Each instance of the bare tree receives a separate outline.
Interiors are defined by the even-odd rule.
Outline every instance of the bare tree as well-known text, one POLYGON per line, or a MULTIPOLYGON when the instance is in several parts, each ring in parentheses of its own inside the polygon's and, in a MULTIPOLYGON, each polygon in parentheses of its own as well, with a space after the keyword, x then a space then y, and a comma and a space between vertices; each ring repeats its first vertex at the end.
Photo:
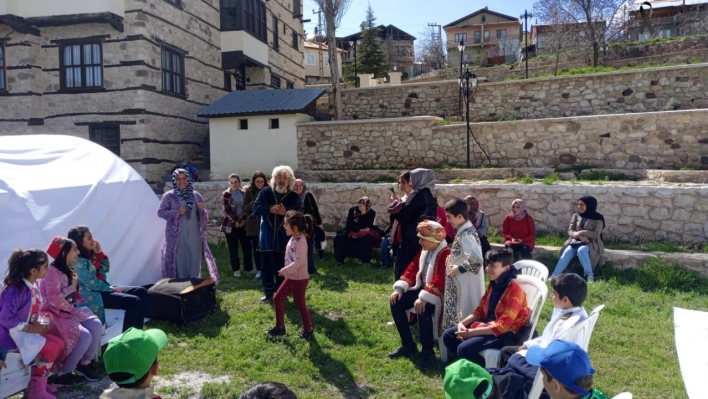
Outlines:
POLYGON ((708 33, 708 11, 699 7, 693 7, 685 11, 685 15, 676 15, 675 17, 678 24, 679 31, 678 33, 683 36, 708 33))
POLYGON ((583 33, 578 35, 592 52, 592 66, 599 66, 600 52, 607 42, 608 27, 614 25, 614 20, 618 14, 619 8, 624 4, 624 0, 537 0, 534 4, 534 15, 544 22, 553 20, 555 14, 574 23, 584 24, 583 33))
POLYGON ((325 18, 325 23, 326 29, 332 87, 332 104, 334 111, 335 118, 339 120, 343 119, 343 112, 341 106, 341 91, 336 40, 336 30, 340 25, 342 18, 348 10, 352 0, 315 0, 315 2, 323 13, 325 18))
POLYGON ((555 55, 554 70, 553 75, 557 77, 560 55, 566 50, 575 48, 582 39, 581 33, 583 30, 584 24, 573 23, 566 14, 557 9, 547 10, 547 19, 544 25, 536 25, 536 53, 539 55, 555 55))
POLYGON ((434 40, 430 31, 424 31, 419 33, 420 38, 416 40, 416 46, 415 57, 416 61, 421 62, 423 70, 429 71, 433 70, 444 69, 446 65, 446 55, 444 46, 441 40, 434 40))

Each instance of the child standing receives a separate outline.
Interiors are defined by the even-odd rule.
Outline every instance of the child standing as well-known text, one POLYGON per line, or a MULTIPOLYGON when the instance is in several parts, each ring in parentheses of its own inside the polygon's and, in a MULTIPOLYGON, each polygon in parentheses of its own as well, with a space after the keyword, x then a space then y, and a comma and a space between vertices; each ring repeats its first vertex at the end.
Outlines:
POLYGON ((446 268, 445 296, 443 322, 444 329, 456 326, 462 319, 473 312, 479 304, 484 292, 484 274, 482 269, 483 263, 482 251, 475 228, 468 219, 468 206, 465 200, 456 198, 446 203, 445 208, 448 221, 456 229, 451 254, 447 261, 446 268))
POLYGON ((510 248, 488 251, 486 262, 486 270, 490 283, 476 310, 457 325, 446 330, 443 334, 443 341, 448 350, 459 357, 469 360, 481 366, 485 364, 484 358, 478 353, 486 349, 500 349, 505 346, 517 344, 519 329, 526 325, 529 315, 528 307, 525 294, 520 285, 513 280, 516 276, 517 271, 511 264, 513 253, 510 248))
POLYGON ((489 223, 485 214, 480 208, 478 200, 472 195, 465 196, 465 201, 469 208, 469 220, 475 228, 480 241, 483 258, 491 248, 486 235, 489 223))
POLYGON ((305 297, 307 286, 309 281, 308 266, 308 255, 307 236, 312 234, 314 227, 313 219, 309 215, 305 216, 300 211, 288 211, 285 215, 284 225, 287 236, 292 236, 286 247, 285 266, 277 273, 285 279, 273 298, 276 317, 276 326, 266 332, 272 336, 281 336, 286 334, 284 322, 285 302, 288 296, 293 295, 294 301, 302 320, 303 328, 298 336, 308 340, 314 333, 310 317, 310 313, 307 307, 305 297))
POLYGON ((36 280, 44 278, 48 269, 48 257, 43 251, 35 249, 25 251, 18 249, 13 252, 8 261, 9 267, 4 283, 4 288, 0 298, 0 346, 10 349, 18 349, 25 364, 29 364, 35 357, 39 356, 39 360, 32 366, 31 377, 27 392, 28 399, 56 399, 52 393, 56 391, 55 387, 47 384, 47 379, 52 370, 54 362, 64 349, 65 345, 61 338, 49 334, 50 327, 47 320, 40 320, 40 311, 42 299, 39 288, 35 284, 36 280))
POLYGON ((46 301, 42 306, 41 313, 48 312, 51 321, 49 333, 62 338, 65 344, 64 350, 57 360, 62 365, 54 381, 55 385, 70 385, 88 381, 96 381, 100 379, 100 375, 90 364, 95 357, 100 343, 103 327, 100 321, 88 307, 78 307, 74 305, 87 302, 79 292, 79 282, 77 272, 71 265, 76 262, 79 254, 77 247, 73 240, 58 236, 54 238, 46 250, 47 254, 55 259, 45 276, 39 283, 41 295, 46 301))

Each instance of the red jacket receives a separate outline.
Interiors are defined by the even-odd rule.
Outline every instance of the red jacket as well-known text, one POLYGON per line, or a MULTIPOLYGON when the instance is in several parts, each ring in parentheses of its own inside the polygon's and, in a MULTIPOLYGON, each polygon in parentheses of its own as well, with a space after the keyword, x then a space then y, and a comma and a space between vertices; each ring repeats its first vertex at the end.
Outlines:
POLYGON ((527 245, 533 251, 535 244, 535 238, 536 234, 535 229, 534 222, 530 215, 526 214, 523 219, 519 220, 514 219, 511 215, 506 215, 503 222, 502 235, 506 240, 505 245, 513 244, 511 238, 521 239, 523 245, 527 245))
MULTIPOLYGON (((489 323, 476 322, 471 325, 471 328, 482 327, 490 327, 496 337, 510 331, 515 333, 528 322, 529 312, 525 293, 519 284, 512 280, 499 301, 495 310, 496 320, 489 323)), ((478 306, 473 313, 478 319, 483 320, 487 315, 489 311, 489 303, 492 286, 493 285, 489 284, 478 306)))
POLYGON ((424 250, 419 251, 413 260, 406 269, 399 279, 394 285, 394 289, 397 287, 402 288, 404 292, 412 290, 422 289, 419 294, 419 298, 436 306, 436 314, 438 309, 441 309, 442 299, 444 295, 447 259, 451 252, 450 248, 443 241, 436 251, 438 251, 434 263, 434 267, 429 267, 426 276, 421 276, 422 272, 422 263, 426 258, 421 259, 424 250))
POLYGON ((449 222, 447 218, 447 213, 443 207, 438 207, 436 216, 437 222, 441 224, 445 228, 447 237, 454 241, 456 233, 455 229, 449 222))

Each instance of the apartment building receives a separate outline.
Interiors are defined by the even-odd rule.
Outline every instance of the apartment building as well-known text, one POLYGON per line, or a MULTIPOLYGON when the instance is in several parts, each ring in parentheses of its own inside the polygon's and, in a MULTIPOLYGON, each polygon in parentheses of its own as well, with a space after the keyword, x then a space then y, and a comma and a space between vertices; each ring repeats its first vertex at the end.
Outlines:
MULTIPOLYGON (((304 43, 304 55, 305 77, 306 84, 310 85, 319 84, 327 84, 331 83, 331 70, 328 46, 323 43, 312 42, 306 40, 304 43)), ((338 68, 339 76, 342 77, 342 60, 341 56, 342 50, 338 48, 337 51, 338 68)))
MULTIPOLYGON (((392 68, 396 66, 398 70, 403 73, 403 78, 407 78, 412 71, 415 61, 415 43, 416 37, 409 34, 393 25, 380 25, 376 27, 381 45, 387 58, 387 62, 392 68)), ((361 40, 362 31, 348 36, 337 38, 337 46, 344 51, 342 54, 345 64, 349 59, 353 61, 355 52, 357 51, 357 41, 361 40)))
POLYGON ((459 66, 461 54, 458 48, 460 42, 464 42, 463 63, 479 63, 489 57, 506 56, 513 57, 518 51, 521 32, 521 23, 519 18, 502 14, 488 9, 488 6, 474 12, 444 26, 443 27, 447 37, 448 65, 459 66))
POLYGON ((99 0, 83 1, 61 0, 0 0, 0 135, 34 134, 63 134, 81 137, 97 142, 119 155, 130 164, 151 184, 156 184, 175 163, 182 161, 208 165, 208 120, 196 116, 198 112, 232 90, 304 87, 302 0, 99 0))

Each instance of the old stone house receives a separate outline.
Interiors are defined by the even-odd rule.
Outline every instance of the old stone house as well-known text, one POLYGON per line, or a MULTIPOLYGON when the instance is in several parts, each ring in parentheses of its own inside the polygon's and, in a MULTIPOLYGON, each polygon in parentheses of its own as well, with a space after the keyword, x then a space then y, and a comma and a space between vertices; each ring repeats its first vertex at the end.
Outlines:
POLYGON ((302 23, 302 0, 128 0, 75 1, 67 0, 0 0, 0 134, 64 134, 90 139, 110 149, 129 163, 151 184, 156 184, 176 162, 187 161, 208 169, 208 121, 196 114, 231 90, 304 87, 302 23))
MULTIPOLYGON (((415 37, 392 25, 377 25, 380 41, 387 58, 387 62, 392 70, 395 65, 398 71, 403 72, 403 78, 407 78, 413 70, 415 59, 415 37)), ((349 60, 354 60, 354 54, 356 50, 356 43, 361 39, 362 31, 348 36, 337 38, 337 46, 343 50, 342 56, 345 63, 349 60)))

